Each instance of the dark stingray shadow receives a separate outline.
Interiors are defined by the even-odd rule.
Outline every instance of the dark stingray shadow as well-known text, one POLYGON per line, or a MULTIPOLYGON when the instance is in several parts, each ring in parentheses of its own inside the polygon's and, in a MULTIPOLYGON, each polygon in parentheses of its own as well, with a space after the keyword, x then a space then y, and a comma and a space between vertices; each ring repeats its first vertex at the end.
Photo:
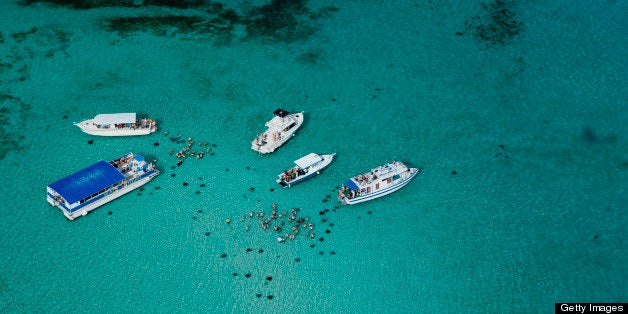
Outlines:
POLYGON ((585 142, 589 144, 614 144, 618 141, 617 135, 613 134, 601 136, 596 134, 594 130, 593 129, 589 127, 585 127, 582 132, 581 139, 585 142))

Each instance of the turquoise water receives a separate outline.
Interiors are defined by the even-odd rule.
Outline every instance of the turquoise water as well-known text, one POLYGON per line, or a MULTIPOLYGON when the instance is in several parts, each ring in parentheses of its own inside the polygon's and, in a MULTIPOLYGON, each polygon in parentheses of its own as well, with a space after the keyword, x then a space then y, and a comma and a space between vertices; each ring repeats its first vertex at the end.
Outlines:
POLYGON ((139 0, 108 7, 57 6, 53 1, 7 1, 0 5, 0 173, 7 179, 0 192, 0 311, 7 312, 478 312, 549 312, 555 302, 625 302, 627 293, 626 221, 628 155, 626 103, 626 3, 613 0, 584 5, 571 2, 364 1, 247 1, 170 7, 139 0), (45 186, 101 159, 110 160, 131 151, 156 159, 162 173, 147 185, 72 222, 45 201, 45 186), (394 159, 425 170, 407 186, 386 197, 353 206, 339 206, 335 190, 347 178, 394 159), (138 112, 158 120, 159 132, 146 137, 106 138, 88 136, 72 125, 97 113, 138 112), (271 155, 258 155, 249 145, 276 108, 305 112, 306 122, 294 138, 271 155), (314 239, 299 234, 293 242, 277 243, 275 231, 260 228, 260 218, 249 218, 249 212, 270 214, 275 203, 280 212, 301 208, 297 215, 314 223, 314 239), (325 173, 291 189, 280 189, 275 175, 309 152, 338 154, 325 173), (170 153, 186 146, 176 138, 206 143, 213 155, 185 161, 179 168, 170 153))

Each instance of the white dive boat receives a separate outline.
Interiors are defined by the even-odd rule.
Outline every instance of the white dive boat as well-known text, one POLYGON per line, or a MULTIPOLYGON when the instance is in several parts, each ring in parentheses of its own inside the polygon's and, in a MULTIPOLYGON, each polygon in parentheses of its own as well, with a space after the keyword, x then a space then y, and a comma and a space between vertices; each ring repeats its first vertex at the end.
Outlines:
POLYGON ((273 112, 275 116, 265 124, 268 128, 266 131, 257 136, 255 140, 252 141, 252 149, 262 154, 271 153, 277 148, 282 145, 293 136, 295 132, 303 123, 303 112, 290 114, 289 112, 282 109, 278 109, 273 112))
POLYGON ((393 162, 373 169, 369 172, 358 175, 346 181, 342 188, 339 191, 338 195, 339 199, 342 204, 354 204, 374 199, 394 192, 401 188, 411 181, 421 170, 420 168, 409 168, 401 162, 393 161, 393 162))
POLYGON ((331 162, 336 153, 328 155, 320 155, 313 153, 311 153, 303 157, 294 161, 296 166, 279 174, 276 182, 285 188, 290 187, 321 173, 331 162))
POLYGON ((47 186, 47 200, 51 205, 60 208, 66 217, 71 220, 77 217, 85 215, 90 211, 142 186, 160 173, 153 165, 146 162, 143 156, 130 153, 110 162, 100 161, 90 166, 47 186))
POLYGON ((156 122, 148 118, 138 119, 137 120, 136 113, 117 113, 113 114, 98 114, 93 119, 85 120, 79 123, 73 123, 77 126, 84 132, 92 135, 105 136, 123 136, 146 135, 156 131, 156 122))

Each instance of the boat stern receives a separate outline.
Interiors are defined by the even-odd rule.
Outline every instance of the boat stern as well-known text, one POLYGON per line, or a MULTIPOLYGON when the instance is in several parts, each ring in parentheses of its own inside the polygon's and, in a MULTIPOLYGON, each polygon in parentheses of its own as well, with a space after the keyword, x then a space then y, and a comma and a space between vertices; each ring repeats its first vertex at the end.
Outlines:
POLYGON ((339 202, 343 205, 351 204, 349 202, 349 200, 345 194, 344 193, 345 189, 344 185, 338 192, 338 196, 337 197, 339 202))

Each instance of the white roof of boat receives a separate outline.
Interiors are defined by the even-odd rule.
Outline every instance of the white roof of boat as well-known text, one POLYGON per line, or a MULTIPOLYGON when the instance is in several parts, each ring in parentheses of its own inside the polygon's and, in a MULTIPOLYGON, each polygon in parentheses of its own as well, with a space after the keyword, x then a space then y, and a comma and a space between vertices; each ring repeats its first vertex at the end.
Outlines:
POLYGON ((93 119, 93 123, 101 125, 105 125, 123 123, 136 123, 136 113, 116 113, 114 114, 100 114, 96 115, 93 119))
POLYGON ((295 161, 296 165, 303 169, 321 161, 322 157, 314 153, 311 153, 295 161))
POLYGON ((284 118, 277 116, 275 116, 269 121, 265 124, 267 127, 271 128, 275 127, 276 128, 283 128, 287 126, 291 120, 288 120, 284 118))

